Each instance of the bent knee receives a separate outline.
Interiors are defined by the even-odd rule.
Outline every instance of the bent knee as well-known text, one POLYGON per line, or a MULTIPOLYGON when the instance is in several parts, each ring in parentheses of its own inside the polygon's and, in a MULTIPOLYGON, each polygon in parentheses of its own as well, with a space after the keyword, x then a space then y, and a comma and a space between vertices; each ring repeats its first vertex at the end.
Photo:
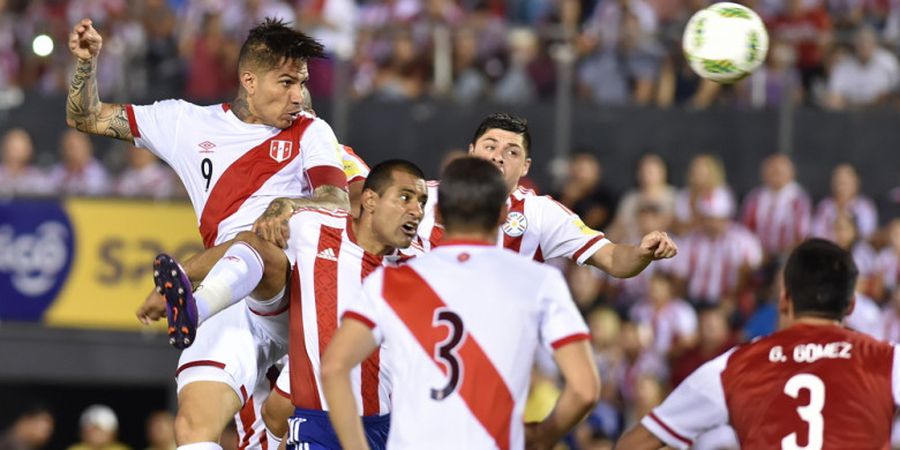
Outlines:
POLYGON ((273 435, 282 436, 287 432, 287 422, 294 410, 293 404, 286 398, 273 391, 264 403, 261 413, 266 427, 273 435))

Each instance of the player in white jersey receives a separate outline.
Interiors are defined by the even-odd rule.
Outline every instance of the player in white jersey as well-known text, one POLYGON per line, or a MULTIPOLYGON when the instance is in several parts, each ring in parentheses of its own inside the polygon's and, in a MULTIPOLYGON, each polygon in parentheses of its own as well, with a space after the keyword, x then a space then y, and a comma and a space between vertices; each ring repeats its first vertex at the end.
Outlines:
POLYGON ((442 177, 439 208, 448 236, 437 249, 400 267, 379 269, 363 283, 363 294, 349 304, 340 327, 323 357, 322 376, 332 422, 344 449, 367 449, 351 385, 351 371, 381 344, 381 358, 386 359, 391 371, 393 413, 388 447, 397 449, 522 448, 526 442, 551 446, 584 416, 599 398, 599 379, 590 355, 588 330, 558 271, 494 246, 508 192, 500 173, 490 164, 478 158, 462 158, 449 164, 442 177), (523 416, 534 355, 539 345, 551 347, 566 383, 559 401, 547 419, 526 429, 523 416))
MULTIPOLYGON (((407 258, 394 250, 409 247, 413 241, 427 195, 423 175, 418 167, 406 161, 392 160, 377 165, 366 180, 361 197, 361 214, 356 220, 346 212, 302 207, 290 219, 291 236, 286 253, 252 233, 240 233, 237 238, 198 255, 186 270, 165 254, 157 258, 157 269, 167 286, 164 291, 167 298, 183 298, 186 304, 208 302, 213 297, 225 297, 233 301, 248 295, 263 297, 272 296, 291 286, 291 353, 293 400, 297 408, 294 423, 305 423, 298 435, 295 427, 288 444, 309 449, 338 447, 336 437, 330 432, 318 380, 320 355, 331 338, 347 302, 359 296, 362 280, 386 260, 394 261, 407 258), (195 292, 190 291, 190 279, 199 279, 205 276, 195 292)), ((387 418, 383 417, 390 409, 389 372, 376 354, 356 372, 355 381, 358 402, 371 425, 373 443, 383 442, 387 434, 387 418)))
MULTIPOLYGON (((532 191, 519 186, 519 180, 527 174, 531 165, 531 140, 527 122, 522 118, 500 113, 488 115, 478 127, 469 146, 469 155, 489 160, 502 171, 508 190, 508 214, 498 233, 497 244, 538 261, 559 257, 569 258, 581 265, 586 264, 594 266, 615 277, 627 278, 638 274, 653 260, 674 256, 678 248, 665 232, 655 231, 644 236, 639 246, 611 243, 603 233, 587 227, 578 216, 548 196, 538 196, 532 191)), ((439 204, 437 183, 430 183, 429 202, 418 234, 426 250, 439 243, 444 231, 435 214, 435 205, 439 204)))
MULTIPOLYGON (((221 242, 250 227, 272 198, 291 192, 311 197, 299 202, 347 207, 346 179, 341 167, 336 139, 325 122, 301 113, 302 87, 308 77, 307 59, 322 56, 321 44, 277 21, 268 21, 251 31, 241 50, 238 69, 241 85, 237 98, 230 104, 201 107, 173 99, 145 107, 102 103, 97 94, 96 63, 103 40, 87 18, 74 27, 68 44, 77 61, 67 100, 67 123, 83 132, 134 142, 148 148, 174 168, 190 193, 206 246, 221 242)), ((279 297, 266 301, 233 307, 214 319, 225 323, 218 333, 231 333, 222 340, 210 321, 205 328, 210 337, 198 339, 194 349, 183 352, 178 372, 179 409, 176 421, 176 440, 181 447, 196 450, 220 448, 217 441, 226 424, 243 406, 251 411, 239 418, 253 420, 253 399, 246 393, 265 376, 258 367, 266 367, 284 352, 286 319, 279 297)), ((196 313, 168 314, 175 345, 183 346, 194 340, 195 329, 184 318, 198 320, 196 313)), ((239 431, 251 431, 254 426, 245 424, 239 431)), ((241 444, 251 444, 249 434, 241 444)), ((265 448, 265 442, 251 442, 265 448)))

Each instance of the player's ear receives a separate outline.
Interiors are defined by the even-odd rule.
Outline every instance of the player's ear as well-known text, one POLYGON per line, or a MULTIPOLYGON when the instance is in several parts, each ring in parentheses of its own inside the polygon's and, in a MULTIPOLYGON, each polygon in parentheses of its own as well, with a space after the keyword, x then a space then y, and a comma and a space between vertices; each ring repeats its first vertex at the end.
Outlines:
POLYGON ((378 193, 371 189, 364 189, 361 194, 360 204, 361 206, 361 214, 363 210, 364 211, 370 214, 372 213, 379 197, 378 193))
POLYGON ((475 147, 473 143, 470 143, 468 148, 468 152, 470 155, 474 153, 475 147))
POLYGON ((786 289, 782 288, 780 289, 779 296, 778 307, 779 315, 783 318, 791 317, 793 311, 791 299, 788 296, 786 289))
POLYGON ((522 177, 526 176, 529 172, 532 161, 530 157, 526 157, 523 167, 523 170, 521 174, 522 177))
POLYGON ((252 72, 248 70, 242 70, 239 77, 241 84, 242 88, 250 95, 254 94, 256 89, 257 79, 256 75, 252 72))

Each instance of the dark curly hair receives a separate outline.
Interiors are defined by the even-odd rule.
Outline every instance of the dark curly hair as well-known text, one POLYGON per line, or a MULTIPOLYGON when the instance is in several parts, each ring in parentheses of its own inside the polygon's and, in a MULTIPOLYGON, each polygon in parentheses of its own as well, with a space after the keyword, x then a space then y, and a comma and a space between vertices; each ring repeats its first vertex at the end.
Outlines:
POLYGON ((247 38, 240 50, 239 65, 241 69, 245 68, 267 70, 279 66, 286 60, 296 60, 307 61, 312 58, 321 58, 325 56, 323 45, 311 37, 298 30, 293 29, 280 19, 266 18, 264 22, 251 29, 247 38))

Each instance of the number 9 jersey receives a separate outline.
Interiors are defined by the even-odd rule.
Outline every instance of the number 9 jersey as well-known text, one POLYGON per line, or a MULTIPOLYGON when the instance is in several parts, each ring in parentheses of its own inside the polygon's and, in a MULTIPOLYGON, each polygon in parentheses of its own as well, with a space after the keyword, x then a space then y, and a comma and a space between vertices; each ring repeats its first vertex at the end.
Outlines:
POLYGON ((835 325, 815 325, 799 323, 765 338, 734 348, 702 366, 681 383, 663 403, 642 419, 641 424, 672 448, 687 449, 697 436, 715 427, 729 423, 734 428, 742 449, 888 449, 893 415, 900 396, 900 363, 895 345, 875 340, 866 335, 835 325))
POLYGON ((280 129, 265 125, 242 122, 231 110, 228 103, 208 106, 199 106, 180 100, 166 100, 145 106, 125 105, 136 146, 147 148, 173 168, 185 186, 198 218, 200 231, 205 245, 210 247, 230 239, 240 231, 249 230, 273 199, 280 197, 310 197, 315 189, 323 185, 334 185, 346 189, 347 181, 342 162, 343 150, 327 122, 306 113, 300 113, 288 128, 280 129))

